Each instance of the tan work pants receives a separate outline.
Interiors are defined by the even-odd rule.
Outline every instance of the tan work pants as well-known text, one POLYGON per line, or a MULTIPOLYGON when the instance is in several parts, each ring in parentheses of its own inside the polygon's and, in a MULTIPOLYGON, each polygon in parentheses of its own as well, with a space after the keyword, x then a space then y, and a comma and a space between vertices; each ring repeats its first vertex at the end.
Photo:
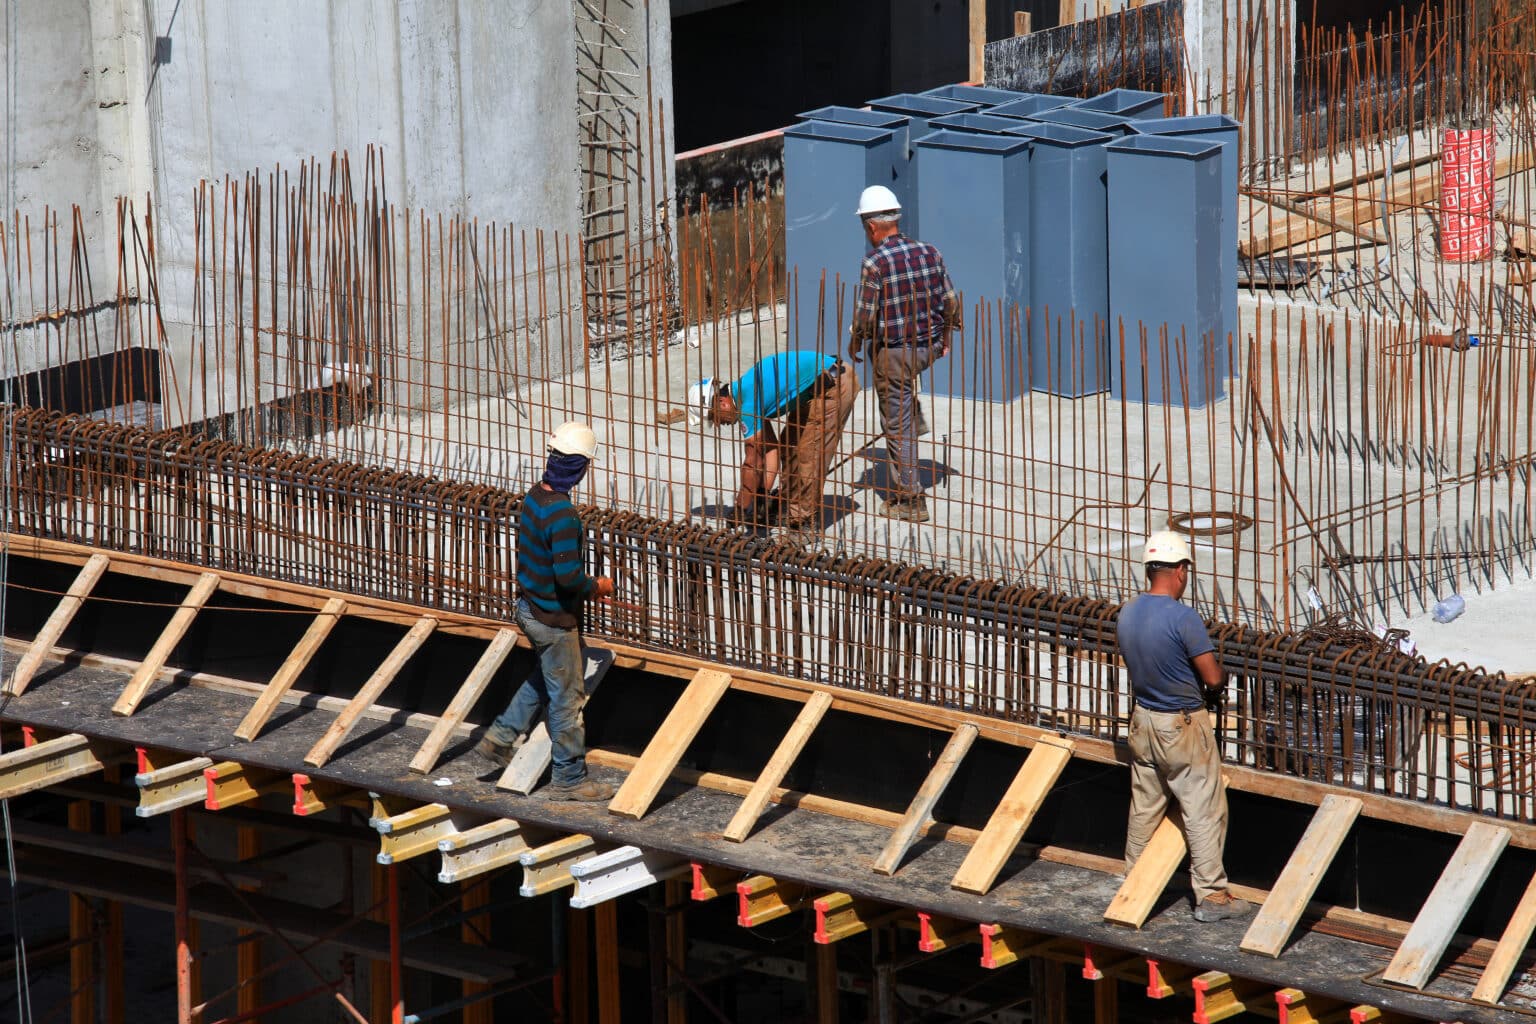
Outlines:
POLYGON ((1220 758, 1208 711, 1202 709, 1189 712, 1155 712, 1136 705, 1132 715, 1128 743, 1132 756, 1131 772, 1132 790, 1126 849, 1127 871, 1134 865, 1167 812, 1170 798, 1176 800, 1191 861, 1191 876, 1196 905, 1210 895, 1226 890, 1228 883, 1222 862, 1228 822, 1227 802, 1220 772, 1220 758))
POLYGON ((783 495, 787 521, 794 524, 819 523, 826 477, 838 448, 844 427, 853 410, 860 389, 854 372, 847 367, 816 387, 809 398, 799 403, 787 415, 780 436, 782 476, 781 491, 783 495))

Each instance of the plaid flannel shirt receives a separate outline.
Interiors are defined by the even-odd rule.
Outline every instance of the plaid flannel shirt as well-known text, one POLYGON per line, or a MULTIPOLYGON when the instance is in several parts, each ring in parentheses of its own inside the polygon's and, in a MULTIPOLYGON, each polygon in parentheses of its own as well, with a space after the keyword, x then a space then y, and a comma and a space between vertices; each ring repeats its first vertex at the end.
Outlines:
POLYGON ((944 330, 959 327, 959 300, 937 248, 897 233, 888 238, 863 259, 854 315, 853 337, 873 339, 876 343, 893 346, 927 344, 940 339, 944 330))

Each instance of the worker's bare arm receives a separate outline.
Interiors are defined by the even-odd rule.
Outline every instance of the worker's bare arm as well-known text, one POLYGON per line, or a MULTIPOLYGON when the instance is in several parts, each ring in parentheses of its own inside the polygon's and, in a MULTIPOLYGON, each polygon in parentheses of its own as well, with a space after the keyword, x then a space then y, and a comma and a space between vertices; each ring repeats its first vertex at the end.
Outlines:
POLYGON ((758 432, 744 440, 744 455, 735 502, 737 509, 748 509, 760 494, 766 494, 772 486, 778 474, 777 437, 771 424, 765 422, 758 432))
POLYGON ((1209 652, 1193 657, 1192 663, 1203 687, 1209 690, 1220 690, 1225 684, 1225 676, 1213 652, 1209 652))

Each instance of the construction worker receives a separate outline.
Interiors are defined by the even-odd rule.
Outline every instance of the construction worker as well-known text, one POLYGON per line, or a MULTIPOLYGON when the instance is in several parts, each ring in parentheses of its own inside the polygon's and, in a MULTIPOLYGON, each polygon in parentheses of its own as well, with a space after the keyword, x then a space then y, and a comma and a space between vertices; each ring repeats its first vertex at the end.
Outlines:
POLYGON ((1192 554, 1186 538, 1167 529, 1148 536, 1143 558, 1149 589, 1123 605, 1117 620, 1117 643, 1129 673, 1134 704, 1129 731, 1132 788, 1125 858, 1129 872, 1164 817, 1171 799, 1177 801, 1190 857, 1196 919, 1204 923, 1244 915, 1253 908, 1231 895, 1222 861, 1229 813, 1220 773, 1220 755, 1206 704, 1220 701, 1225 680, 1203 621, 1193 609, 1181 602, 1192 571, 1192 554))
POLYGON ((921 523, 930 519, 918 474, 916 442, 929 431, 916 391, 917 376, 950 350, 950 332, 962 328, 961 305, 936 247, 903 236, 899 230, 900 204, 889 188, 877 185, 864 189, 857 208, 871 252, 863 259, 849 344, 850 358, 859 363, 865 342, 869 344, 882 427, 895 473, 880 514, 895 519, 921 523))
POLYGON ((552 782, 544 794, 555 800, 603 801, 613 797, 613 786, 588 778, 581 711, 585 696, 582 647, 579 635, 583 602, 591 598, 609 599, 615 590, 611 577, 590 577, 583 568, 583 527, 568 494, 584 477, 597 448, 593 430, 583 422, 565 422, 550 435, 544 478, 525 495, 520 511, 516 553, 518 597, 513 619, 532 645, 537 659, 534 669, 476 748, 499 766, 505 766, 535 724, 541 712, 547 710, 552 782))
POLYGON ((760 360, 733 382, 720 382, 708 377, 689 387, 688 405, 715 426, 738 425, 746 445, 732 517, 738 524, 752 526, 778 525, 806 539, 822 529, 821 517, 824 482, 860 389, 853 371, 836 357, 809 351, 786 351, 760 360), (774 484, 782 476, 781 502, 774 498, 774 484), (769 421, 783 418, 778 429, 769 421))

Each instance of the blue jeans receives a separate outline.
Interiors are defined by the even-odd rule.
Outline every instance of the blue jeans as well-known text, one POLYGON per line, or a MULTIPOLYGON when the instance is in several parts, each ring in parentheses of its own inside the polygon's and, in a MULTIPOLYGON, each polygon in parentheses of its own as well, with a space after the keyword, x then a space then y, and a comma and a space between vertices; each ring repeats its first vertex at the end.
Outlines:
POLYGON ((887 440, 888 457, 894 465, 894 479, 886 481, 889 497, 898 502, 913 501, 922 497, 916 441, 928 428, 916 391, 917 377, 939 358, 943 338, 928 343, 909 345, 880 345, 872 354, 873 374, 882 428, 887 440))
POLYGON ((584 730, 580 716, 584 697, 584 661, 578 631, 547 625, 533 617, 526 601, 520 598, 515 606, 514 621, 531 643, 538 660, 531 674, 522 684, 507 707, 489 728, 489 733, 498 743, 509 744, 516 737, 530 732, 542 711, 547 705, 547 726, 552 746, 551 778, 555 784, 576 785, 586 778, 584 730))

